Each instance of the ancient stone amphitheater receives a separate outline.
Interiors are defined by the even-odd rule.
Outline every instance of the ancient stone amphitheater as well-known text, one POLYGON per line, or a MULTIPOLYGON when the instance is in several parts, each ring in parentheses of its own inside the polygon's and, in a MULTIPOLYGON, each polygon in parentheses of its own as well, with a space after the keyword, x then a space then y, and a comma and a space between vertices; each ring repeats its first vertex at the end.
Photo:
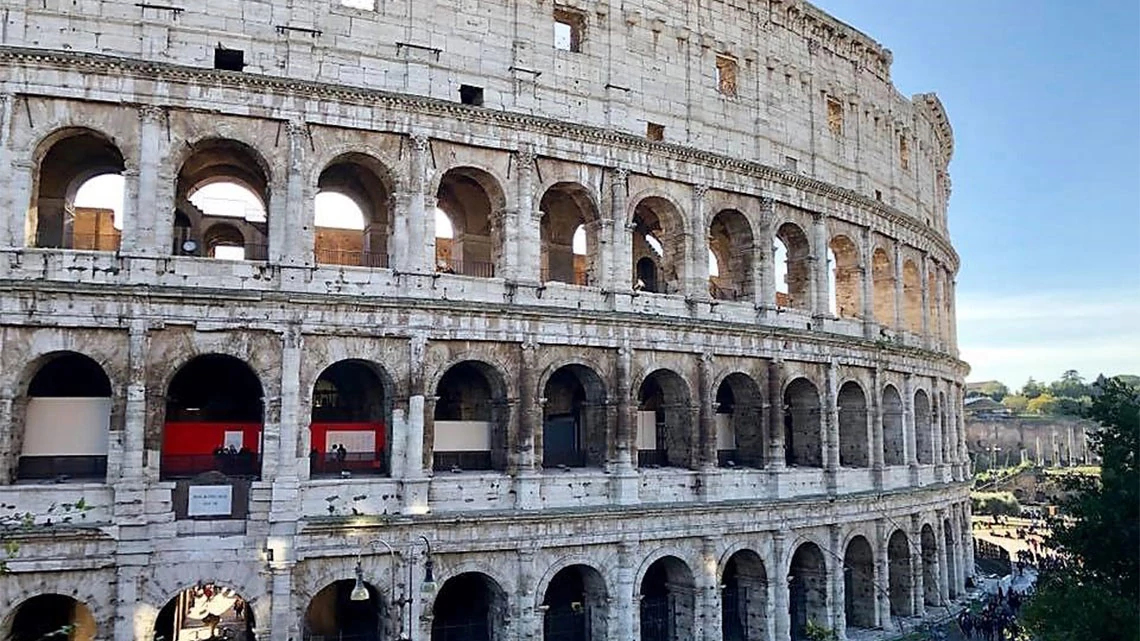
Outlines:
POLYGON ((61 630, 71 639, 455 641, 780 641, 804 638, 810 623, 859 639, 906 631, 953 606, 973 565, 962 419, 963 364, 955 346, 954 276, 959 266, 946 227, 952 131, 937 96, 902 96, 890 82, 891 53, 867 36, 799 0, 511 0, 8 0, 0 10, 0 313, 0 499, 8 561, 0 576, 0 635, 27 641, 61 630))

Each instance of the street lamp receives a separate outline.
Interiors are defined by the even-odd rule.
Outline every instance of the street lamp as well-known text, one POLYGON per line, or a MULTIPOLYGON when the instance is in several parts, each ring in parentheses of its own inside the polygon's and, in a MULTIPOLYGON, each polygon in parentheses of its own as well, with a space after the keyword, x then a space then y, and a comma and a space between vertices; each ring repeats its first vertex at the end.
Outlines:
MULTIPOLYGON (((357 602, 368 601, 371 596, 364 580, 362 564, 362 556, 365 548, 371 548, 380 543, 385 547, 393 559, 401 558, 406 565, 407 573, 407 585, 411 586, 413 569, 411 556, 405 559, 391 545, 381 538, 375 538, 363 543, 358 553, 355 568, 355 584, 349 595, 349 600, 357 602)), ((398 639, 403 640, 409 638, 404 635, 404 608, 412 604, 414 599, 412 593, 396 595, 396 580, 397 566, 394 561, 389 573, 390 581, 389 597, 392 605, 400 608, 398 639)), ((409 545, 414 549, 421 540, 426 548, 426 557, 424 563, 424 575, 421 584, 421 592, 425 594, 435 593, 436 585, 433 574, 434 565, 430 542, 426 537, 421 535, 418 541, 414 541, 409 545)))
MULTIPOLYGON (((350 600, 355 601, 369 601, 370 595, 363 579, 362 558, 363 550, 365 546, 372 547, 378 543, 384 545, 394 560, 398 556, 393 547, 384 540, 380 538, 376 538, 363 543, 358 553, 355 568, 355 583, 350 595, 350 600)), ((390 586, 389 597, 395 599, 395 570, 394 563, 390 573, 390 586)))

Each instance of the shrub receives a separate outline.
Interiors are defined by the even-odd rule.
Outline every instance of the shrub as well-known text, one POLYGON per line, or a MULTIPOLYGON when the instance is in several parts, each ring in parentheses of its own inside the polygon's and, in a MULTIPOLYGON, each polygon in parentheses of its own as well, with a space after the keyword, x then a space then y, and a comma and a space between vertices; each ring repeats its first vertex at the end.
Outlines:
POLYGON ((1014 495, 1008 492, 973 492, 971 496, 973 514, 981 515, 996 515, 1019 516, 1022 510, 1020 503, 1014 495))

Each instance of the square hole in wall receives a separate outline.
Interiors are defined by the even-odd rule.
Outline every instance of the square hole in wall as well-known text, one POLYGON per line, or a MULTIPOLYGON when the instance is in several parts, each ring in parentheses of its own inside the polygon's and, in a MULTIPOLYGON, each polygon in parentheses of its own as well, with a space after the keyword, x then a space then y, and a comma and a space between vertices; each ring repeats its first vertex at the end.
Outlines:
POLYGON ((214 63, 214 68, 219 70, 242 71, 245 65, 244 60, 244 50, 230 49, 219 46, 215 48, 214 63))
POLYGON ((646 137, 652 141, 663 141, 665 128, 664 125, 651 122, 647 123, 646 137))
POLYGON ((843 104, 836 98, 828 96, 826 101, 827 103, 827 119, 828 127, 832 134, 840 136, 843 132, 843 104))
POLYGON ((460 99, 462 103, 466 105, 481 106, 484 104, 484 88, 465 84, 460 86, 460 99))
POLYGON ((738 65, 736 59, 730 56, 719 53, 716 57, 716 64, 718 87, 719 94, 734 98, 737 94, 737 83, 738 65))
POLYGON ((882 200, 882 194, 881 190, 876 189, 875 192, 875 196, 876 200, 881 202, 882 200))
POLYGON ((580 52, 585 30, 585 16, 577 11, 561 8, 556 8, 553 13, 554 25, 554 44, 556 49, 573 52, 580 52))
POLYGON ((787 171, 794 172, 798 171, 798 160, 795 158, 790 156, 786 156, 784 162, 784 167, 787 171))

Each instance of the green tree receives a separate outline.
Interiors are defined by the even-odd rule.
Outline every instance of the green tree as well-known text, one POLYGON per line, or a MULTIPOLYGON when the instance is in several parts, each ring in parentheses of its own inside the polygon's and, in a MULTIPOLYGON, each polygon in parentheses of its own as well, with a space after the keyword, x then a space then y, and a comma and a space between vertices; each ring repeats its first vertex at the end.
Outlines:
POLYGON ((1045 387, 1030 377, 1022 388, 1019 394, 1031 400, 1039 396, 1046 391, 1045 387))
POLYGON ((1068 370, 1062 374, 1060 379, 1050 384, 1049 391, 1054 397, 1077 399, 1090 395, 1091 391, 1088 385, 1080 375, 1077 370, 1068 370))
POLYGON ((1019 414, 1026 412, 1027 410, 1029 399, 1021 395, 1009 395, 1002 399, 1001 403, 1007 408, 1013 412, 1019 414))
POLYGON ((1053 414, 1057 404, 1057 398, 1046 392, 1034 397, 1030 398, 1027 404, 1027 410, 1031 413, 1041 415, 1053 414))
POLYGON ((1024 608, 1023 619, 1033 638, 1042 641, 1137 641, 1140 637, 1140 545, 1140 391, 1118 380, 1101 378, 1095 383, 1089 416, 1104 427, 1090 437, 1103 460, 1100 478, 1072 474, 1062 480, 1063 487, 1072 493, 1062 506, 1062 516, 1052 519, 1047 545, 1057 553, 1058 563, 1043 569, 1038 579, 1037 591, 1024 608))

